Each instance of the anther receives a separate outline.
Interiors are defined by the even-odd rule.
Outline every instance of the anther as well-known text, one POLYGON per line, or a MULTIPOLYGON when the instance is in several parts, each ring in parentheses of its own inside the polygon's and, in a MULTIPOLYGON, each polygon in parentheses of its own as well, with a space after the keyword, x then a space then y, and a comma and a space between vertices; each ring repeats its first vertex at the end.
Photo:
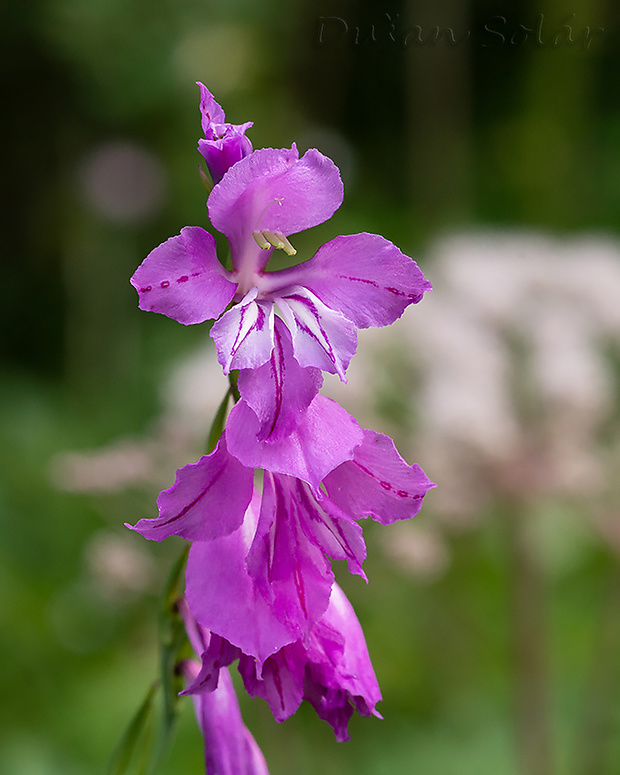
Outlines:
POLYGON ((284 234, 280 232, 275 232, 267 230, 263 230, 263 234, 267 241, 277 249, 282 249, 289 255, 295 255, 296 251, 295 249, 284 234))
POLYGON ((265 250, 272 246, 278 249, 282 249, 287 255, 292 256, 297 252, 288 239, 283 233, 266 229, 259 231, 255 231, 252 233, 255 240, 260 247, 265 250))
POLYGON ((267 240, 261 231, 253 231, 252 235, 254 239, 260 248, 264 250, 268 250, 272 246, 267 240))

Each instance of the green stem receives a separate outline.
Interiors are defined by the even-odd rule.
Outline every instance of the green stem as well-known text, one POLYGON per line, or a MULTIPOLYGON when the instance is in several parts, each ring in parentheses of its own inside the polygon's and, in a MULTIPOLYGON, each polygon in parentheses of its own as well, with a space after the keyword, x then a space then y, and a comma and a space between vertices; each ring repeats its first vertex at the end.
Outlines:
POLYGON ((183 656, 183 651, 189 646, 183 622, 177 608, 177 601, 184 595, 184 573, 190 545, 186 545, 173 566, 169 575, 163 595, 160 613, 160 656, 161 684, 163 692, 162 724, 154 760, 155 764, 161 761, 170 741, 178 713, 179 693, 182 689, 182 681, 176 669, 183 656))
POLYGON ((228 375, 230 386, 230 391, 235 403, 237 403, 240 399, 240 395, 238 387, 238 382, 239 370, 233 370, 228 375))

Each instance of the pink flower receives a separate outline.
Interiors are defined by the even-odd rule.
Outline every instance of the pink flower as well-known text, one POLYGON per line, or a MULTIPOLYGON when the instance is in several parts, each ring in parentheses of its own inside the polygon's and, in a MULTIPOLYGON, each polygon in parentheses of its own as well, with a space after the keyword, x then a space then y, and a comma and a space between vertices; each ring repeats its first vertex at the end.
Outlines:
POLYGON ((367 554, 359 520, 370 517, 384 524, 413 517, 420 509, 426 492, 434 486, 418 465, 408 466, 387 436, 359 429, 354 420, 335 403, 319 395, 309 410, 306 423, 280 443, 257 442, 242 421, 234 432, 246 431, 249 450, 227 430, 213 453, 179 470, 175 486, 159 494, 159 517, 140 520, 133 529, 157 541, 176 534, 194 542, 190 550, 187 573, 187 597, 194 613, 205 627, 262 662, 286 644, 305 638, 327 608, 334 579, 330 559, 347 560, 350 570, 365 577, 361 566, 367 554), (262 494, 254 486, 254 466, 265 467, 262 494), (242 463, 231 453, 237 444, 247 456, 242 463))
MULTIPOLYGON (((238 655, 238 650, 229 645, 225 654, 226 644, 199 625, 189 608, 185 599, 180 599, 177 605, 184 622, 187 635, 196 655, 205 655, 205 661, 213 660, 214 650, 220 648, 219 660, 212 680, 207 682, 201 679, 202 692, 193 694, 195 712, 204 739, 206 775, 269 775, 263 755, 251 734, 243 723, 234 687, 227 667, 238 655)), ((200 664, 193 660, 183 660, 180 668, 186 682, 195 686, 199 675, 205 676, 200 664)))
MULTIPOLYGON (((292 255, 296 253, 287 236, 324 222, 339 208, 343 198, 343 185, 336 165, 314 148, 300 157, 294 144, 290 149, 262 149, 246 154, 246 150, 223 174, 207 199, 211 224, 227 237, 233 268, 227 271, 217 258, 215 239, 201 227, 186 227, 150 253, 130 280, 138 292, 140 309, 162 313, 187 326, 215 318, 211 333, 224 374, 238 369, 240 394, 259 419, 259 438, 278 440, 292 433, 323 382, 321 371, 338 374, 344 382, 346 369, 357 347, 357 328, 391 325, 409 304, 418 302, 431 287, 414 261, 381 236, 364 233, 337 237, 321 247, 312 259, 288 269, 271 272, 265 270, 275 247, 292 255)), ((240 136, 227 129, 221 136, 215 128, 225 116, 206 88, 201 86, 204 131, 218 137, 212 143, 236 143, 240 136)))

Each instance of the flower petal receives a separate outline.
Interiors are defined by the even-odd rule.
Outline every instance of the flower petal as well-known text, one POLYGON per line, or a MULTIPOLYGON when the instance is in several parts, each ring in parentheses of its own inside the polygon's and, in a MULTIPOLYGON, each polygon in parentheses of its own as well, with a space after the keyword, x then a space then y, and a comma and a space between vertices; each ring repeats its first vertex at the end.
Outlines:
POLYGON ((198 139, 198 149, 205 160, 214 185, 219 182, 232 165, 252 152, 252 143, 244 133, 252 126, 252 122, 237 126, 228 124, 215 128, 219 136, 215 140, 203 139, 198 139))
POLYGON ((346 382, 345 371, 356 350, 357 344, 357 332, 355 326, 341 313, 328 307, 307 289, 298 286, 287 290, 285 295, 275 297, 275 301, 292 332, 295 357, 301 366, 307 367, 314 366, 330 373, 337 373, 343 382, 346 382))
POLYGON ((210 334, 215 341, 219 362, 226 375, 233 369, 255 369, 266 363, 270 358, 274 343, 274 314, 272 302, 255 301, 257 292, 254 287, 241 302, 233 307, 220 318, 212 327, 210 334))
POLYGON ((300 521, 307 539, 311 541, 327 556, 334 560, 347 560, 349 571, 368 579, 361 566, 366 557, 366 549, 361 526, 348 515, 342 511, 326 497, 318 500, 306 484, 298 480, 293 480, 294 499, 301 514, 300 521))
POLYGON ((305 666, 305 660, 299 661, 298 657, 300 650, 293 645, 285 647, 268 659, 259 672, 255 661, 242 656, 239 662, 238 668, 246 690, 250 696, 263 698, 267 701, 276 721, 282 722, 294 714, 301 704, 303 697, 305 666))
POLYGON ((240 657, 241 653, 239 648, 234 646, 228 641, 220 636, 210 632, 205 628, 200 628, 209 635, 208 645, 200 652, 201 658, 201 668, 191 684, 179 694, 186 695, 213 691, 217 687, 221 668, 226 667, 240 657))
POLYGON ((308 408, 304 417, 295 430, 287 437, 276 442, 257 439, 260 428, 260 423, 254 412, 244 400, 239 401, 229 415, 227 426, 227 440, 230 452, 248 467, 268 469, 273 472, 295 476, 307 482, 317 491, 321 480, 338 465, 353 458, 353 449, 362 442, 363 434, 355 419, 335 402, 321 395, 317 395, 308 408))
POLYGON ((253 369, 244 369, 239 373, 238 386, 241 396, 257 415, 260 425, 257 435, 258 440, 278 441, 292 433, 302 419, 307 408, 320 389, 322 382, 322 374, 318 369, 301 367, 294 357, 290 333, 282 320, 276 317, 274 331, 274 346, 269 360, 260 367, 253 369))
POLYGON ((196 82, 200 90, 200 101, 201 121, 203 132, 207 135, 211 133, 211 128, 213 124, 221 124, 225 123, 225 114, 222 108, 215 100, 213 95, 207 87, 200 82, 196 82))
POLYGON ((352 711, 351 702, 360 715, 381 717, 374 707, 381 699, 381 694, 368 652, 363 632, 352 606, 338 585, 334 583, 329 606, 325 615, 313 633, 314 643, 309 646, 309 667, 307 671, 304 698, 310 701, 320 717, 332 725, 337 739, 342 742, 349 739, 347 727, 352 711), (321 652, 328 653, 330 642, 339 635, 344 639, 344 650, 340 659, 318 659, 321 652))
POLYGON ((318 296, 327 307, 341 312, 359 328, 389 325, 395 321, 409 304, 419 302, 425 292, 430 291, 432 287, 414 261, 405 255, 393 244, 379 235, 362 233, 353 235, 340 236, 323 245, 309 261, 269 275, 270 287, 276 288, 294 284, 302 285, 318 296))
POLYGON ((297 632, 297 638, 304 638, 324 613, 327 607, 334 578, 330 565, 320 548, 305 537, 302 523, 306 517, 296 500, 291 489, 276 476, 265 471, 260 515, 255 536, 246 561, 249 574, 266 599, 270 600, 278 617, 297 632))
POLYGON ((201 665, 198 670, 192 670, 191 680, 187 675, 188 686, 179 694, 187 695, 213 691, 218 686, 220 668, 226 667, 239 658, 241 653, 239 649, 220 636, 213 633, 198 622, 188 603, 186 597, 182 597, 176 603, 176 608, 184 623, 186 634, 195 653, 200 655, 201 665))
POLYGON ((126 525, 150 540, 160 541, 172 535, 178 535, 191 541, 206 541, 230 534, 240 526, 252 495, 254 473, 227 452, 225 436, 222 436, 213 452, 197 461, 178 470, 175 484, 167 490, 161 492, 158 498, 159 518, 142 519, 134 526, 126 525))
POLYGON ((364 429, 364 442, 355 449, 353 460, 342 464, 325 478, 324 484, 330 497, 338 507, 355 519, 370 517, 384 524, 391 524, 396 521, 411 518, 419 512, 426 492, 435 486, 418 465, 408 465, 395 448, 393 441, 385 435, 364 429))
POLYGON ((186 574, 186 595, 190 608, 200 624, 224 638, 247 654, 263 662, 284 645, 293 641, 299 636, 298 626, 290 626, 278 616, 278 610, 262 594, 246 570, 246 557, 255 533, 260 500, 257 493, 246 513, 244 524, 231 535, 208 542, 194 542, 190 550, 186 574))
POLYGON ((339 172, 333 162, 315 149, 309 149, 300 160, 297 149, 294 144, 291 149, 259 149, 235 164, 213 190, 208 201, 210 219, 214 227, 226 235, 230 243, 234 267, 239 270, 247 247, 256 253, 252 232, 265 229, 289 235, 314 226, 328 219, 342 203, 343 187, 339 172))
POLYGON ((215 239, 201 227, 184 227, 180 234, 167 240, 152 251, 138 268, 131 279, 131 283, 138 292, 140 309, 163 314, 185 325, 197 324, 220 315, 236 293, 236 284, 228 279, 227 273, 217 259, 215 239))
POLYGON ((238 666, 246 689, 253 696, 260 696, 267 700, 276 720, 283 721, 297 710, 303 690, 303 698, 311 703, 320 717, 333 726, 337 740, 349 740, 347 728, 349 720, 355 709, 363 716, 373 715, 381 717, 374 707, 382 699, 369 656, 362 630, 351 605, 338 585, 334 583, 327 611, 306 639, 289 644, 270 656, 261 667, 242 655, 238 666))

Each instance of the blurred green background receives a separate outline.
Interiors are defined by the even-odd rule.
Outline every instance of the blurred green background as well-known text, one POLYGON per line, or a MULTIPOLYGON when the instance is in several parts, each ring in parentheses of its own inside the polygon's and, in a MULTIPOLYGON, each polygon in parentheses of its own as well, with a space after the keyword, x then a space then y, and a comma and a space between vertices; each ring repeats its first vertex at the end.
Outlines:
MULTIPOLYGON (((165 318, 139 312, 129 277, 148 251, 186 225, 206 225, 205 197, 198 173, 198 79, 208 85, 234 124, 253 119, 253 147, 317 147, 336 161, 345 181, 345 204, 329 223, 298 237, 294 244, 306 256, 337 233, 380 232, 416 258, 434 282, 432 245, 440 235, 474 229, 541 231, 565 239, 594 232, 616 237, 620 228, 620 41, 616 7, 608 0, 517 2, 401 0, 379 5, 368 0, 310 3, 111 0, 5 0, 0 9, 0 76, 5 107, 2 205, 4 254, 0 295, 0 521, 0 694, 0 771, 9 775, 85 775, 100 773, 157 671, 157 599, 179 545, 148 545, 122 525, 155 513, 155 495, 200 448, 175 430, 161 391, 176 363, 210 341, 204 327, 185 328, 165 318), (80 460, 111 445, 112 453, 80 469, 80 460)), ((431 495, 416 523, 434 535, 446 558, 427 572, 404 572, 385 549, 378 525, 367 526, 369 586, 338 572, 362 622, 383 694, 383 720, 353 719, 352 742, 341 745, 307 707, 278 727, 263 703, 243 699, 243 713, 273 773, 475 775, 611 775, 620 771, 620 581, 616 543, 592 525, 590 511, 617 518, 618 342, 605 351, 613 401, 598 434, 608 476, 593 497, 531 492, 527 475, 517 487, 479 483, 491 493, 473 527, 452 527, 431 495), (557 546, 568 530, 570 547, 556 563, 557 546)), ((203 752, 188 702, 172 748, 159 773, 201 773, 203 752)), ((376 410, 388 429, 399 424, 403 408, 394 394, 376 410)), ((425 461, 424 445, 408 447, 441 489, 442 481, 425 461)), ((405 430, 414 439, 421 421, 414 409, 405 430)), ((411 385, 422 384, 425 371, 414 362, 411 385)))

